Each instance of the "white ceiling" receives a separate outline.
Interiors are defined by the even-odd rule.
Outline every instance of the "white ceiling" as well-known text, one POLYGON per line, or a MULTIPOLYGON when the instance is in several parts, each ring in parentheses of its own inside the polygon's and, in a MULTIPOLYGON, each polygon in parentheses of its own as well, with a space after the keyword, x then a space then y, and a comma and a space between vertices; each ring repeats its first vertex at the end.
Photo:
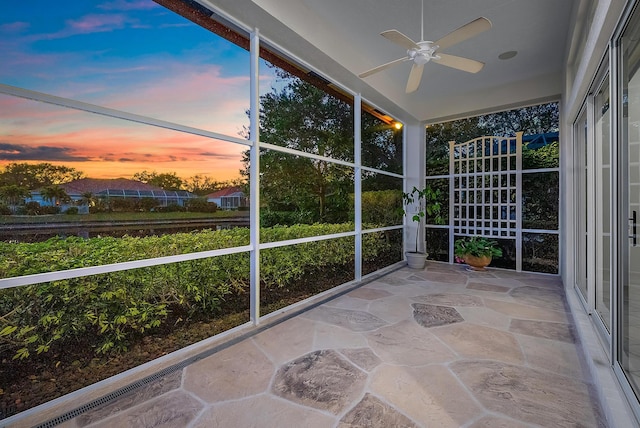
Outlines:
POLYGON ((376 66, 404 56, 406 51, 378 34, 384 30, 396 29, 415 40, 420 41, 420 0, 200 0, 214 6, 249 28, 258 28, 261 35, 291 54, 312 66, 329 79, 354 91, 361 92, 364 97, 400 120, 416 119, 420 121, 431 122, 540 101, 559 98, 563 85, 563 71, 575 0, 424 0, 424 39, 435 40, 480 16, 488 18, 493 24, 492 29, 459 44, 446 49, 445 53, 471 58, 486 63, 484 69, 474 75, 432 63, 426 64, 422 82, 417 92, 406 94, 404 89, 412 63, 404 63, 364 79, 357 78, 358 74, 376 66), (498 54, 514 50, 519 53, 512 60, 499 60, 498 54))

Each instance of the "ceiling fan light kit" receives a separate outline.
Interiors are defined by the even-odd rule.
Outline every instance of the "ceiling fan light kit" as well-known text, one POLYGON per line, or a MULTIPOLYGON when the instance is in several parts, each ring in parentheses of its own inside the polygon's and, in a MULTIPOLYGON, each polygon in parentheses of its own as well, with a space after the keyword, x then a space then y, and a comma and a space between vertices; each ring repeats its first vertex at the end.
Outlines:
POLYGON ((416 64, 425 64, 433 59, 440 59, 442 58, 434 53, 440 47, 437 45, 433 45, 432 42, 426 41, 417 43, 420 49, 413 48, 406 51, 409 58, 416 64))
POLYGON ((406 94, 418 90, 425 64, 431 61, 452 68, 471 73, 477 73, 483 68, 484 63, 472 59, 436 52, 440 49, 444 49, 476 36, 492 27, 491 23, 487 18, 481 17, 474 20, 451 32, 435 42, 424 40, 424 0, 422 0, 421 31, 421 41, 417 42, 395 29, 385 31, 380 34, 392 42, 407 49, 406 56, 374 68, 359 74, 359 78, 364 78, 401 63, 409 61, 413 62, 406 89, 406 94))

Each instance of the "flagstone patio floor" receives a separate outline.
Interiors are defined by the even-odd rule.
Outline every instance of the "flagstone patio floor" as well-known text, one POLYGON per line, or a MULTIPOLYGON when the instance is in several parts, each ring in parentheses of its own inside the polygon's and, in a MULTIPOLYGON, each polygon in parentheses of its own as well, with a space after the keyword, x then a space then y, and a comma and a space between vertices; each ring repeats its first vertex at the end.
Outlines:
POLYGON ((582 358, 575 327, 567 308, 562 283, 556 276, 521 273, 494 269, 484 273, 466 271, 465 266, 430 263, 421 271, 403 268, 275 325, 119 398, 61 424, 65 427, 380 427, 606 427, 582 358))

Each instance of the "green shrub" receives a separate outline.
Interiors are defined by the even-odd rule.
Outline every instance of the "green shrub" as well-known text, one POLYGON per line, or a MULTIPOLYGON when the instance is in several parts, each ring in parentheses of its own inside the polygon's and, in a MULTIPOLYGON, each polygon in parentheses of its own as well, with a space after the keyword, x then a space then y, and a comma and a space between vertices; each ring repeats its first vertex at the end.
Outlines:
POLYGON ((7 206, 2 204, 0 204, 0 215, 9 215, 13 214, 11 209, 7 206))
POLYGON ((154 210, 159 204, 158 200, 154 198, 150 197, 145 197, 141 198, 136 201, 136 205, 138 209, 145 212, 149 212, 154 210))
MULTIPOLYGON (((35 201, 30 201, 25 204, 24 209, 24 214, 31 215, 39 215, 43 213, 41 209, 41 207, 39 203, 35 201)), ((22 214, 22 212, 19 213, 22 214)))
POLYGON ((260 222, 262 228, 267 228, 275 226, 292 226, 298 224, 313 224, 315 220, 312 213, 309 211, 275 211, 267 209, 260 211, 260 222))
POLYGON ((186 208, 177 204, 173 203, 166 206, 161 206, 156 208, 156 211, 161 212, 186 212, 186 208))
POLYGON ((56 206, 41 206, 40 208, 41 214, 48 215, 59 214, 60 212, 60 207, 56 206))
MULTIPOLYGON (((223 302, 230 301, 247 294, 250 281, 249 252, 220 256, 49 282, 3 290, 0 294, 0 349, 12 349, 16 358, 26 358, 33 354, 45 352, 57 344, 71 346, 80 341, 88 342, 97 353, 126 350, 132 340, 151 329, 159 328, 167 323, 169 314, 174 311, 185 317, 215 316, 221 312, 223 302)), ((249 228, 171 234, 161 236, 83 239, 76 237, 50 239, 44 242, 11 244, 0 242, 0 277, 5 278, 181 254, 187 251, 196 252, 249 245, 249 228)), ((269 249, 261 252, 261 282, 266 289, 299 287, 303 276, 334 266, 353 266, 355 251, 352 236, 269 249)), ((261 229, 261 242, 269 242, 354 231, 354 224, 319 224, 261 229)), ((363 259, 370 262, 389 249, 390 244, 382 232, 363 236, 363 259)))
POLYGON ((528 144, 523 145, 522 152, 522 159, 523 169, 550 168, 555 168, 559 167, 559 142, 556 141, 536 149, 529 148, 528 144))
POLYGON ((213 213, 217 211, 217 205, 213 202, 208 202, 207 198, 202 197, 196 198, 188 200, 186 206, 188 211, 192 212, 213 213))
POLYGON ((401 189, 397 190, 391 190, 369 191, 363 192, 361 201, 362 205, 362 222, 367 223, 376 224, 382 226, 398 225, 402 223, 402 219, 401 208, 402 210, 403 193, 401 189))
POLYGON ((79 210, 78 209, 77 207, 69 207, 65 212, 65 214, 72 215, 77 215, 79 210))
POLYGON ((110 206, 113 211, 118 212, 131 212, 136 211, 137 207, 136 206, 137 201, 132 198, 127 198, 115 197, 110 200, 110 206))

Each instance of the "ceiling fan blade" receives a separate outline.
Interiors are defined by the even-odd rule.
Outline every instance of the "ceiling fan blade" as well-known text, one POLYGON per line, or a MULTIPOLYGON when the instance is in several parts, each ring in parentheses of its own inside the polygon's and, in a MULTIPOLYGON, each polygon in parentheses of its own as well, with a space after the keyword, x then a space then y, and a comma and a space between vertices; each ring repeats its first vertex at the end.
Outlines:
POLYGON ((424 66, 424 64, 416 64, 414 63, 411 70, 407 84, 406 89, 406 93, 411 93, 417 90, 419 86, 422 77, 424 66))
POLYGON ((404 57, 376 67, 367 71, 364 72, 358 75, 360 78, 364 78, 376 73, 382 71, 395 65, 402 62, 409 60, 407 57, 404 57))
POLYGON ((434 44, 439 46, 441 50, 459 43, 475 36, 493 27, 490 21, 484 17, 480 17, 451 32, 440 39, 434 42, 434 44))
POLYGON ((402 33, 394 29, 388 30, 381 33, 382 36, 395 43, 408 49, 420 49, 419 45, 411 39, 402 33))
POLYGON ((484 67, 484 63, 475 60, 441 53, 437 53, 440 58, 434 58, 431 60, 442 65, 460 70, 471 73, 477 73, 484 67))

